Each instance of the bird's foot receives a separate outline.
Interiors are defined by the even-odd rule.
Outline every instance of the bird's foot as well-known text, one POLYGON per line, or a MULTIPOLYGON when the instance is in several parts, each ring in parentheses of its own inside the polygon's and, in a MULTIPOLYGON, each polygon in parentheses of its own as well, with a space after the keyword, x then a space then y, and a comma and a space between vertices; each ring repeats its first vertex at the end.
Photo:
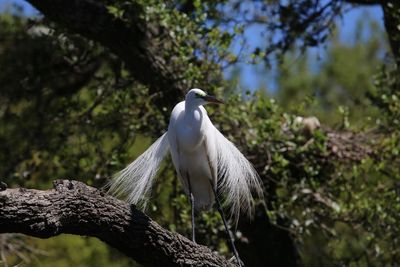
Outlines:
POLYGON ((232 256, 229 260, 229 261, 234 263, 241 267, 244 267, 245 266, 243 262, 240 258, 238 259, 234 256, 232 256), (239 263, 238 261, 239 259, 239 263))
POLYGON ((0 181, 0 191, 2 191, 6 190, 8 186, 7 185, 5 182, 0 181))

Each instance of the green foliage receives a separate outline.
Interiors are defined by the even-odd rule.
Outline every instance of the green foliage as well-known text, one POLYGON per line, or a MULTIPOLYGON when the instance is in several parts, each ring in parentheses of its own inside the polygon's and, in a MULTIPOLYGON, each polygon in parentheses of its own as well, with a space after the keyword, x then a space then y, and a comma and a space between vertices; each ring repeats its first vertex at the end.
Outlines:
MULTIPOLYGON (((306 266, 328 266, 360 264, 360 266, 379 266, 383 263, 390 265, 400 259, 397 242, 398 228, 395 223, 399 218, 398 191, 399 167, 398 152, 399 144, 398 127, 395 131, 390 123, 391 134, 385 137, 376 132, 360 135, 362 145, 371 146, 378 152, 370 156, 364 156, 361 161, 343 162, 335 157, 329 149, 329 137, 323 131, 317 131, 308 137, 300 132, 293 116, 281 112, 274 101, 257 93, 250 101, 244 102, 238 97, 231 99, 228 105, 216 116, 220 122, 224 122, 220 127, 243 150, 247 150, 247 155, 258 155, 252 160, 262 176, 265 184, 268 201, 267 215, 272 222, 283 227, 295 237, 302 258, 306 266), (246 129, 246 131, 237 131, 233 129, 246 129)), ((398 102, 394 103, 395 97, 384 106, 389 114, 396 109, 398 102)), ((398 79, 394 75, 390 79, 398 79)))
POLYGON ((56 266, 62 267, 77 266, 88 267, 95 266, 104 267, 112 265, 112 266, 125 267, 132 266, 130 267, 139 266, 139 265, 135 263, 114 249, 109 249, 106 245, 96 238, 90 238, 67 235, 64 235, 47 240, 33 241, 38 250, 45 251, 44 255, 37 257, 29 263, 29 266, 35 267, 56 266))
MULTIPOLYGON (((388 48, 380 41, 384 38, 384 33, 380 31, 374 23, 369 23, 371 28, 376 31, 367 42, 363 42, 360 37, 354 37, 355 46, 344 45, 340 42, 337 35, 333 36, 332 44, 328 47, 326 59, 315 59, 315 54, 307 53, 303 56, 296 56, 295 52, 287 54, 280 66, 279 83, 279 89, 277 93, 278 100, 283 106, 300 115, 308 116, 318 114, 318 117, 325 125, 348 128, 351 124, 354 128, 366 126, 366 121, 370 121, 372 126, 380 116, 379 110, 373 105, 368 95, 375 90, 373 83, 373 78, 382 62, 381 56, 388 48), (318 66, 318 70, 313 70, 318 66)), ((366 22, 360 23, 355 31, 363 32, 366 22)))
MULTIPOLYGON (((0 131, 1 148, 3 152, 0 157, 4 163, 1 167, 0 174, 9 182, 27 183, 32 186, 59 177, 80 177, 90 183, 94 183, 94 177, 100 181, 114 172, 120 159, 134 142, 136 129, 147 130, 151 133, 165 129, 166 124, 158 111, 151 108, 147 96, 147 89, 139 85, 133 86, 121 62, 112 56, 106 55, 103 49, 77 36, 62 35, 56 32, 46 35, 34 33, 43 27, 47 32, 52 30, 40 24, 34 24, 28 32, 23 31, 26 26, 17 28, 1 27, 1 31, 10 31, 9 43, 1 43, 0 65, 8 67, 0 75, 2 87, 1 109, 2 127, 0 131), (20 56, 22 60, 14 60, 20 56)), ((22 19, 17 18, 20 24, 22 19)))

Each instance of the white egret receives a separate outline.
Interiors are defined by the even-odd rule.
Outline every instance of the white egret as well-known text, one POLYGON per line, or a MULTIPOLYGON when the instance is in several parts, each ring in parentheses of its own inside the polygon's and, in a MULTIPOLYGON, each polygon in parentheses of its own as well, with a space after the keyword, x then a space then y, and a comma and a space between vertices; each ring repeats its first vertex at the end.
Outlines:
POLYGON ((116 179, 110 182, 110 191, 115 194, 127 196, 127 201, 133 204, 140 204, 145 205, 154 179, 161 162, 169 150, 178 176, 182 183, 185 192, 189 197, 192 208, 192 238, 195 243, 194 211, 209 210, 215 202, 223 220, 232 250, 239 263, 241 262, 238 255, 218 198, 220 193, 224 196, 225 202, 228 206, 230 215, 234 218, 236 223, 240 212, 250 214, 254 203, 252 191, 262 197, 262 187, 257 173, 251 164, 236 147, 219 132, 211 122, 203 105, 210 103, 221 103, 223 102, 199 89, 192 89, 187 94, 185 100, 175 106, 171 114, 168 130, 141 155, 137 159, 116 175, 116 179))

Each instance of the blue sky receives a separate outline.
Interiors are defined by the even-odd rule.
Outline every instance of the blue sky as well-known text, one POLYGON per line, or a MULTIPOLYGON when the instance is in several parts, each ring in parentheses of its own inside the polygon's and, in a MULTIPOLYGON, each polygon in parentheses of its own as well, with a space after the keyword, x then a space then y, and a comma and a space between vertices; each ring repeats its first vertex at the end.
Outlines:
MULTIPOLYGON (((343 14, 343 18, 336 18, 336 24, 338 28, 339 35, 339 39, 343 44, 352 45, 356 44, 355 34, 358 21, 363 20, 364 22, 375 21, 379 26, 379 28, 384 29, 383 20, 383 12, 379 6, 360 6, 351 9, 343 14)), ((277 88, 276 80, 274 76, 276 76, 276 69, 266 69, 262 63, 257 65, 245 64, 240 64, 239 66, 241 70, 240 89, 246 89, 255 90, 259 88, 267 88, 269 92, 274 92, 277 88)), ((254 25, 245 32, 245 36, 249 39, 249 51, 253 51, 255 47, 259 46, 263 47, 263 41, 260 37, 264 27, 258 25, 254 25)), ((311 48, 309 51, 314 56, 313 58, 315 65, 318 66, 317 58, 324 59, 326 55, 326 47, 311 48)), ((363 28, 361 40, 367 40, 370 35, 372 30, 369 24, 365 23, 363 28)), ((227 78, 230 74, 230 69, 225 74, 227 78)), ((238 44, 233 44, 233 46, 237 48, 238 44)), ((329 47, 329 42, 327 44, 329 47)))
POLYGON ((24 12, 28 15, 32 15, 37 14, 37 10, 35 9, 29 4, 23 0, 0 0, 0 11, 3 11, 8 8, 13 4, 17 4, 23 7, 24 8, 24 12))
MULTIPOLYGON (((362 20, 369 20, 376 21, 380 28, 384 29, 383 20, 383 12, 379 6, 359 6, 361 7, 352 8, 344 14, 342 18, 337 18, 336 21, 339 31, 339 37, 342 43, 351 45, 355 43, 354 34, 356 30, 357 21, 362 20)), ((256 65, 246 64, 240 64, 240 87, 243 89, 255 90, 261 87, 268 88, 268 90, 273 92, 277 89, 274 76, 277 72, 273 68, 268 70, 264 68, 263 64, 256 65)), ((263 41, 262 36, 261 38, 262 27, 255 25, 245 30, 245 36, 249 41, 248 51, 252 51, 257 45, 262 47, 263 41)), ((25 14, 30 15, 35 15, 39 13, 23 0, 0 0, 0 12, 10 7, 13 3, 23 6, 25 14)), ((326 54, 326 51, 324 47, 320 47, 312 49, 312 54, 318 55, 322 60, 326 54)), ((372 29, 366 23, 362 35, 364 39, 368 39, 368 37, 371 33, 372 29)), ((236 43, 231 46, 234 52, 240 44, 236 43)), ((225 73, 225 77, 229 77, 231 70, 227 69, 225 73)))

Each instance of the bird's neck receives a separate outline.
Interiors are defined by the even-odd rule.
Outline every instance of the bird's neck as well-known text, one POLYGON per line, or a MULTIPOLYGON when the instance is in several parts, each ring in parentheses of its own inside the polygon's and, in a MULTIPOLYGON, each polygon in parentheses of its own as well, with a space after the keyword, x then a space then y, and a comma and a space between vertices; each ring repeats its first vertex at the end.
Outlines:
POLYGON ((201 114, 200 107, 197 105, 195 105, 192 103, 185 102, 185 118, 186 122, 193 123, 199 121, 201 121, 201 114))
POLYGON ((194 103, 189 101, 185 101, 185 113, 187 114, 192 113, 197 109, 200 107, 194 103))

